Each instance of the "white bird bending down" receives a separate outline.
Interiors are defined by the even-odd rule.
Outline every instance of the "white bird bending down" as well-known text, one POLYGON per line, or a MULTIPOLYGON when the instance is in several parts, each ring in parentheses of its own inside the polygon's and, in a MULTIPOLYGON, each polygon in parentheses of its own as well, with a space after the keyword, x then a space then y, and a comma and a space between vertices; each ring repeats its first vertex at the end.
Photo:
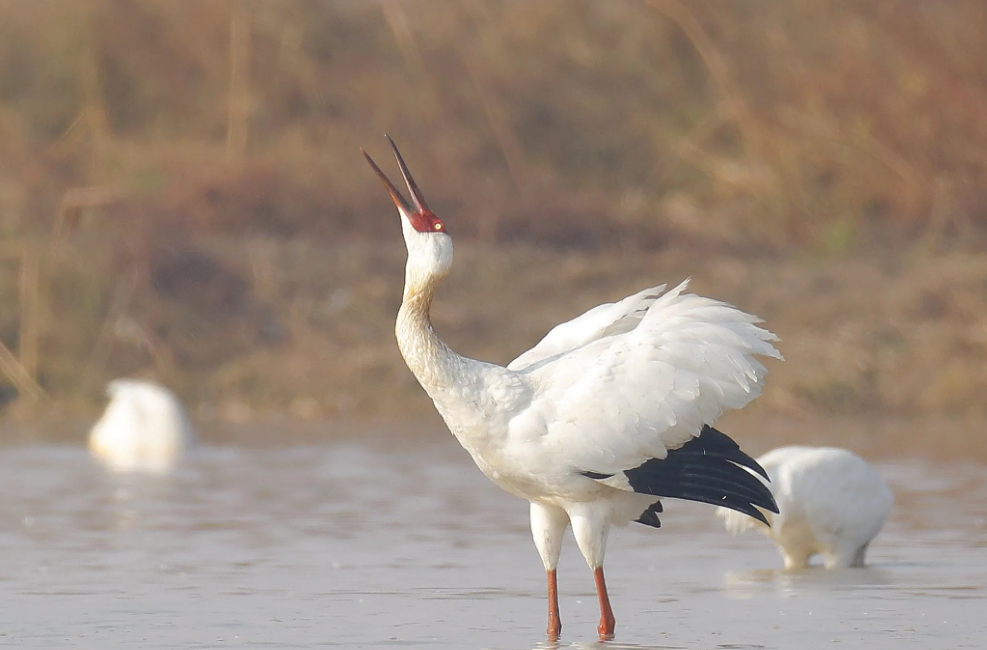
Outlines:
POLYGON ((845 449, 821 447, 788 446, 775 449, 761 456, 758 461, 770 478, 770 489, 775 498, 780 513, 766 515, 768 526, 724 509, 717 511, 728 531, 735 533, 757 528, 774 541, 783 557, 786 570, 806 568, 812 555, 823 554, 825 568, 864 567, 867 546, 879 532, 890 513, 894 500, 893 493, 875 469, 860 457, 845 449))
POLYGON ((547 573, 549 605, 548 635, 555 640, 561 629, 558 608, 556 572, 563 533, 570 524, 579 547, 594 575, 602 614, 598 630, 603 639, 613 636, 614 620, 602 570, 609 527, 636 521, 658 528, 662 496, 722 505, 763 520, 759 507, 776 512, 770 492, 746 467, 763 475, 763 470, 728 437, 709 426, 725 409, 742 407, 757 396, 766 370, 753 355, 781 358, 770 342, 777 337, 755 325, 759 320, 720 302, 685 293, 686 282, 663 294, 664 287, 649 288, 614 304, 601 305, 575 319, 557 326, 536 346, 505 367, 458 356, 436 336, 430 321, 430 309, 438 282, 449 273, 453 258, 452 241, 442 221, 429 209, 395 145, 390 143, 415 205, 410 205, 367 154, 363 152, 398 208, 408 253, 403 301, 397 317, 396 336, 403 357, 448 426, 485 475, 508 492, 530 501, 531 532, 547 573))
POLYGON ((167 388, 151 382, 128 379, 117 379, 107 385, 107 394, 112 398, 103 414, 90 431, 88 444, 91 452, 112 469, 123 472, 135 471, 166 472, 194 438, 194 432, 186 412, 177 396, 167 388))

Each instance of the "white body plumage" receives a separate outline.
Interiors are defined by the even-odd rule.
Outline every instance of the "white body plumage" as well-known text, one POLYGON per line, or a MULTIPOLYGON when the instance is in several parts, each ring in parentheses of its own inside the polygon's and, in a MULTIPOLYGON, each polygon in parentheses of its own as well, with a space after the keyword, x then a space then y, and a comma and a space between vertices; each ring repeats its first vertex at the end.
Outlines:
POLYGON ((757 459, 771 479, 770 487, 779 509, 779 514, 765 513, 771 528, 751 518, 726 509, 719 509, 717 514, 724 520, 727 530, 736 534, 751 529, 757 529, 775 542, 784 560, 786 570, 808 567, 811 556, 821 554, 826 568, 863 566, 868 545, 881 529, 890 513, 895 497, 879 473, 864 460, 848 450, 827 447, 787 446, 775 449, 757 459))
POLYGON ((119 379, 108 383, 107 392, 111 399, 103 414, 90 431, 88 443, 91 453, 113 470, 124 472, 136 471, 161 472, 169 470, 183 451, 194 440, 194 431, 185 409, 176 395, 167 388, 151 382, 128 379, 119 379))
POLYGON ((396 336, 401 354, 449 428, 485 475, 504 489, 530 502, 531 532, 549 578, 549 636, 556 639, 560 629, 555 572, 564 531, 571 524, 577 544, 594 574, 601 608, 600 637, 610 638, 614 623, 602 570, 609 528, 636 520, 657 528, 661 496, 720 504, 760 516, 754 506, 775 508, 770 492, 741 466, 763 472, 730 438, 708 426, 726 410, 741 408, 759 395, 766 370, 756 356, 781 357, 772 344, 777 337, 757 325, 758 319, 721 302, 686 293, 687 281, 666 292, 664 286, 646 289, 615 303, 601 305, 553 329, 534 347, 504 368, 453 353, 435 334, 428 316, 438 283, 449 273, 453 258, 452 242, 443 222, 429 210, 395 146, 391 145, 415 204, 410 204, 367 156, 398 209, 408 253, 403 301, 396 321, 396 336))

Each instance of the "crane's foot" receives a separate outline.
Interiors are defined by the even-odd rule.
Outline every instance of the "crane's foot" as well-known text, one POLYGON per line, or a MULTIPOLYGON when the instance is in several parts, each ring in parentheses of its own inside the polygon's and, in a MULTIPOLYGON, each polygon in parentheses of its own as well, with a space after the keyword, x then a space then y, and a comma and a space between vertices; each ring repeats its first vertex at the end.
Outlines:
POLYGON ((561 622, 557 619, 551 619, 550 617, 546 631, 549 642, 557 642, 560 636, 562 627, 561 622))

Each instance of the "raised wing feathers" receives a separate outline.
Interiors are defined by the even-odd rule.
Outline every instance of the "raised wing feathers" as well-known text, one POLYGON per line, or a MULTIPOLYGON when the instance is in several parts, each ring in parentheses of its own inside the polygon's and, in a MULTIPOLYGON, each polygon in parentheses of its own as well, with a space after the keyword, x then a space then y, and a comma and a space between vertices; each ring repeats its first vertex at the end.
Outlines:
POLYGON ((600 305, 571 320, 561 323, 548 332, 544 338, 531 349, 522 354, 508 365, 508 369, 518 371, 605 337, 628 332, 640 324, 648 310, 665 289, 665 284, 655 287, 646 289, 615 303, 608 303, 600 305))
POLYGON ((634 308, 620 307, 625 301, 606 306, 611 315, 610 327, 622 322, 624 330, 606 335, 607 327, 591 326, 594 310, 564 325, 579 324, 582 338, 563 329, 561 334, 550 333, 534 350, 547 351, 550 343, 561 347, 563 341, 571 347, 520 366, 519 373, 529 381, 533 389, 531 405, 511 421, 511 437, 518 442, 537 442, 554 459, 564 458, 574 470, 613 473, 638 466, 652 458, 662 458, 700 433, 702 426, 713 422, 725 410, 744 406, 760 394, 760 384, 766 370, 754 355, 782 358, 770 343, 778 338, 756 324, 759 319, 718 301, 683 293, 688 281, 657 298, 651 288, 630 298, 638 300, 634 308), (647 300, 643 317, 636 309, 647 300))

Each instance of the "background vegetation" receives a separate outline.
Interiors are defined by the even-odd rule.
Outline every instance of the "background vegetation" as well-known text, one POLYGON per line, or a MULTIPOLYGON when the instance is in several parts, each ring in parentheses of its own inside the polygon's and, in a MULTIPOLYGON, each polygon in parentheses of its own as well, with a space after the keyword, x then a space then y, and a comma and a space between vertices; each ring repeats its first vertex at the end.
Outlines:
POLYGON ((932 2, 795 0, 688 3, 675 0, 488 2, 477 0, 142 0, 0 0, 0 342, 1 393, 9 416, 90 416, 99 408, 103 383, 120 375, 154 377, 176 388, 201 419, 248 420, 269 412, 307 418, 428 412, 429 406, 398 358, 390 332, 400 293, 403 247, 389 202, 359 156, 361 145, 390 168, 382 131, 395 136, 434 209, 448 221, 461 253, 436 317, 442 334, 467 354, 506 362, 561 319, 650 284, 695 276, 694 288, 759 313, 783 339, 787 363, 773 365, 769 389, 756 408, 775 412, 862 413, 980 417, 987 415, 987 238, 987 5, 977 0, 932 2))

